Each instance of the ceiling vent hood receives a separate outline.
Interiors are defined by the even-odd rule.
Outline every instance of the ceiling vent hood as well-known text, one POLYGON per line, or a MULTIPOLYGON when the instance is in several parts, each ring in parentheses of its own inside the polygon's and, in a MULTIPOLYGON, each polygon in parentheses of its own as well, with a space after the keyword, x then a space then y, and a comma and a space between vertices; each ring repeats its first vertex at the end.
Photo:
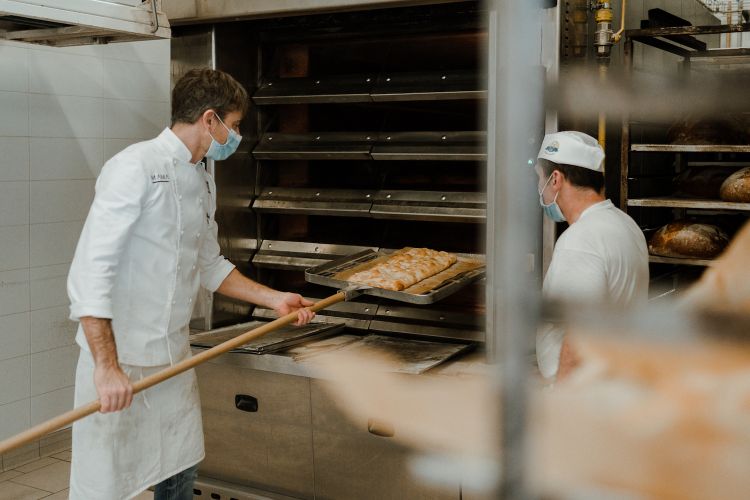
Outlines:
POLYGON ((116 1, 94 0, 0 0, 0 39, 54 46, 84 45, 171 38, 171 31, 167 17, 161 10, 161 0, 120 0, 116 1))

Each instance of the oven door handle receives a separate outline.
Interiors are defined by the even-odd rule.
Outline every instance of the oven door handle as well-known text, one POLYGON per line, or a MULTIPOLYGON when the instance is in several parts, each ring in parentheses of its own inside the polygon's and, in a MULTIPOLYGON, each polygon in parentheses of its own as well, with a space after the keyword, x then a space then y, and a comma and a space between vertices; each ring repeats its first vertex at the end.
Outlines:
POLYGON ((370 418, 367 424, 368 432, 376 436, 381 437, 385 437, 389 438, 395 436, 395 430, 392 424, 381 420, 370 418))
POLYGON ((235 407, 241 411, 250 412, 257 412, 259 407, 257 398, 249 395, 241 394, 236 394, 235 397, 235 407))

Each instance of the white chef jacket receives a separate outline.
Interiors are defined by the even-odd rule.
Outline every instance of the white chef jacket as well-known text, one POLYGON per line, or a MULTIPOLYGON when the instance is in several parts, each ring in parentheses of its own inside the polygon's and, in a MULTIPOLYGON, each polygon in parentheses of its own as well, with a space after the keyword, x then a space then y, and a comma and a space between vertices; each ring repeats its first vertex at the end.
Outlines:
MULTIPOLYGON (((582 212, 578 220, 562 233, 555 246, 550 266, 544 279, 543 292, 545 298, 575 303, 596 304, 609 304, 625 307, 647 300, 649 277, 647 244, 643 233, 634 220, 613 205, 609 199, 591 206, 582 212)), ((545 377, 553 377, 557 372, 564 331, 551 325, 543 325, 537 336, 537 357, 540 370, 545 377)))
MULTIPOLYGON (((215 291, 235 267, 220 255, 215 219, 215 184, 202 163, 192 164, 190 150, 168 127, 155 139, 135 144, 116 155, 105 164, 96 184, 96 193, 78 244, 68 278, 71 319, 78 320, 84 316, 111 318, 120 363, 137 366, 154 366, 171 364, 189 355, 188 326, 199 286, 215 291)), ((75 340, 84 350, 90 349, 80 326, 75 340)))
MULTIPOLYGON (((68 280, 72 320, 85 316, 111 318, 121 367, 133 383, 189 356, 188 324, 200 284, 214 292, 234 267, 220 255, 215 220, 214 182, 201 163, 192 165, 190 151, 172 131, 166 128, 157 138, 131 146, 107 161, 97 181, 95 197, 80 238, 68 280)), ((200 462, 204 456, 200 403, 194 370, 190 370, 134 396, 132 406, 120 412, 92 415, 73 424, 73 452, 70 499, 130 499, 150 486, 200 462)), ((94 363, 84 334, 80 325, 76 339, 82 350, 76 373, 75 399, 77 407, 95 399, 94 363)))

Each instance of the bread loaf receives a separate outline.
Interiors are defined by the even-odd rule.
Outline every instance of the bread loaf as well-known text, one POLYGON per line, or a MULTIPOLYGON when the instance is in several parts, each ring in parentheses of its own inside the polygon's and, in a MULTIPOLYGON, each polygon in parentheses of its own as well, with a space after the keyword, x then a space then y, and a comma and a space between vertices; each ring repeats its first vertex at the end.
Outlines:
POLYGON ((735 144, 743 144, 747 142, 745 132, 730 118, 687 118, 678 122, 670 128, 667 134, 668 141, 673 144, 690 145, 735 144))
POLYGON ((720 188, 720 196, 723 201, 743 203, 750 203, 750 167, 746 167, 736 172, 724 180, 720 188))
POLYGON ((722 167, 694 167, 683 171, 675 180, 678 195, 700 198, 715 199, 719 198, 719 192, 723 182, 729 177, 733 170, 722 167))
POLYGON ((654 255, 669 257, 686 258, 711 259, 719 255, 727 245, 729 241, 727 234, 717 226, 683 220, 679 220, 666 225, 656 231, 649 241, 649 252, 654 255))

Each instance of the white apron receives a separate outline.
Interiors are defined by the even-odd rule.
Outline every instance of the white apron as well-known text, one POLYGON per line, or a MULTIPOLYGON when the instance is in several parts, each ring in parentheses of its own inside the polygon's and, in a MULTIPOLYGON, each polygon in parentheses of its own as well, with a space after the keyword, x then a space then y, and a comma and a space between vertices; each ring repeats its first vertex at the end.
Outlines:
MULTIPOLYGON (((96 413, 73 424, 73 446, 69 500, 126 500, 132 498, 148 488, 202 461, 204 457, 203 437, 199 394, 194 370, 190 370, 134 396, 131 407, 121 412, 104 414, 96 413)), ((94 362, 90 353, 82 348, 77 367, 75 389, 75 406, 80 406, 98 398, 94 384, 94 362)), ((141 367, 120 365, 133 383, 168 366, 141 367)))

